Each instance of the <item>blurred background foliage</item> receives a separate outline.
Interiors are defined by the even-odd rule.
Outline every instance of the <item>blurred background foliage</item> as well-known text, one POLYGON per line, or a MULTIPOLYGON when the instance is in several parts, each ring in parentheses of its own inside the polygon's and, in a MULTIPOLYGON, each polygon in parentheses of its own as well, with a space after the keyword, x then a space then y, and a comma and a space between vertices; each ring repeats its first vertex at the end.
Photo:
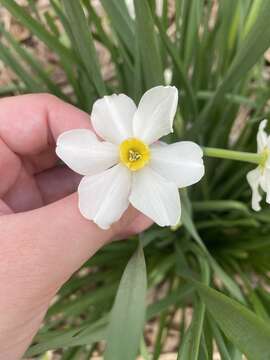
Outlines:
MULTIPOLYGON (((252 166, 248 164, 206 158, 206 174, 201 182, 187 191, 181 190, 183 214, 180 225, 173 229, 154 226, 138 237, 108 245, 94 256, 61 290, 50 308, 43 325, 26 355, 48 357, 47 350, 55 350, 61 359, 88 359, 95 354, 101 354, 107 360, 134 360, 137 354, 146 360, 162 359, 161 354, 169 350, 175 354, 172 359, 191 360, 214 359, 216 348, 220 358, 227 360, 253 359, 270 360, 270 294, 270 208, 265 207, 259 214, 250 210, 251 193, 246 182, 246 173, 252 166)), ((175 133, 165 138, 168 142, 183 139, 193 140, 202 145, 252 152, 256 151, 256 134, 259 120, 269 117, 270 41, 270 0, 134 0, 135 9, 126 6, 125 0, 66 0, 26 1, 0 0, 0 62, 0 96, 33 92, 50 92, 90 113, 93 101, 106 94, 123 92, 138 101, 145 90, 159 84, 173 84, 180 90, 180 103, 175 122, 175 133)))

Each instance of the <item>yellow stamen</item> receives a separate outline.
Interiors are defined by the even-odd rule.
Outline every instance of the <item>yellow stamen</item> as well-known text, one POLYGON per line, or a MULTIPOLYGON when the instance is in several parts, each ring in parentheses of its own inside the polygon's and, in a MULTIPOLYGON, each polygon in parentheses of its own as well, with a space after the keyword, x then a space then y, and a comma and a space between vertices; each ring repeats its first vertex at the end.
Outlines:
POLYGON ((136 171, 142 168, 149 162, 150 158, 150 151, 148 145, 139 140, 135 138, 131 138, 124 141, 120 144, 119 150, 120 158, 121 162, 131 170, 136 171))

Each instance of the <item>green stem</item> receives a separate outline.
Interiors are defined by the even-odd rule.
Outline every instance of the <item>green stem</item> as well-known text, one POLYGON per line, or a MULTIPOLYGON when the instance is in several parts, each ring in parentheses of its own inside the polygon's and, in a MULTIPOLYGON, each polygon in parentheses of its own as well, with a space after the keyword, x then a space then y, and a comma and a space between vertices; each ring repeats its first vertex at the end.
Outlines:
POLYGON ((207 147, 203 147, 203 151, 205 156, 219 158, 228 159, 247 162, 258 164, 262 164, 264 160, 264 155, 262 154, 253 153, 236 151, 223 149, 213 148, 207 147))

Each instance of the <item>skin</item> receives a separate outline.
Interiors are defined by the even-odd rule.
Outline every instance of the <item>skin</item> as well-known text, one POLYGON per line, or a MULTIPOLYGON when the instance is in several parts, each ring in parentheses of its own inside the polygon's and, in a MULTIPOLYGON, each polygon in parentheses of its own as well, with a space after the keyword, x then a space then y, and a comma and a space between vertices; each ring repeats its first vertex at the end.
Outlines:
POLYGON ((51 301, 59 289, 81 265, 105 244, 117 238, 122 238, 142 231, 151 224, 150 220, 132 208, 128 209, 121 220, 105 231, 100 229, 92 222, 83 218, 78 209, 77 186, 80 180, 79 176, 59 163, 55 153, 55 141, 62 132, 75 128, 91 128, 89 115, 51 95, 45 94, 35 94, 0 99, 0 232, 1 236, 0 265, 0 319, 0 360, 15 360, 21 358, 39 327, 51 301))

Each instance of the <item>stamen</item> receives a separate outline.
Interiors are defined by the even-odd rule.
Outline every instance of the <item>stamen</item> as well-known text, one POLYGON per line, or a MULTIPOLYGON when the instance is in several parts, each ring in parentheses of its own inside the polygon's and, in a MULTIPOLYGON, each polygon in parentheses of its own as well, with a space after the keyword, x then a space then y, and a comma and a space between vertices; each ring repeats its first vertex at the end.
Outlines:
POLYGON ((141 169, 149 162, 150 158, 150 151, 148 145, 144 143, 138 139, 134 138, 128 138, 121 143, 119 147, 119 152, 121 163, 128 167, 131 171, 136 171, 141 169))
POLYGON ((132 149, 131 148, 128 152, 128 158, 130 162, 132 162, 140 160, 142 157, 142 156, 139 152, 132 149))

